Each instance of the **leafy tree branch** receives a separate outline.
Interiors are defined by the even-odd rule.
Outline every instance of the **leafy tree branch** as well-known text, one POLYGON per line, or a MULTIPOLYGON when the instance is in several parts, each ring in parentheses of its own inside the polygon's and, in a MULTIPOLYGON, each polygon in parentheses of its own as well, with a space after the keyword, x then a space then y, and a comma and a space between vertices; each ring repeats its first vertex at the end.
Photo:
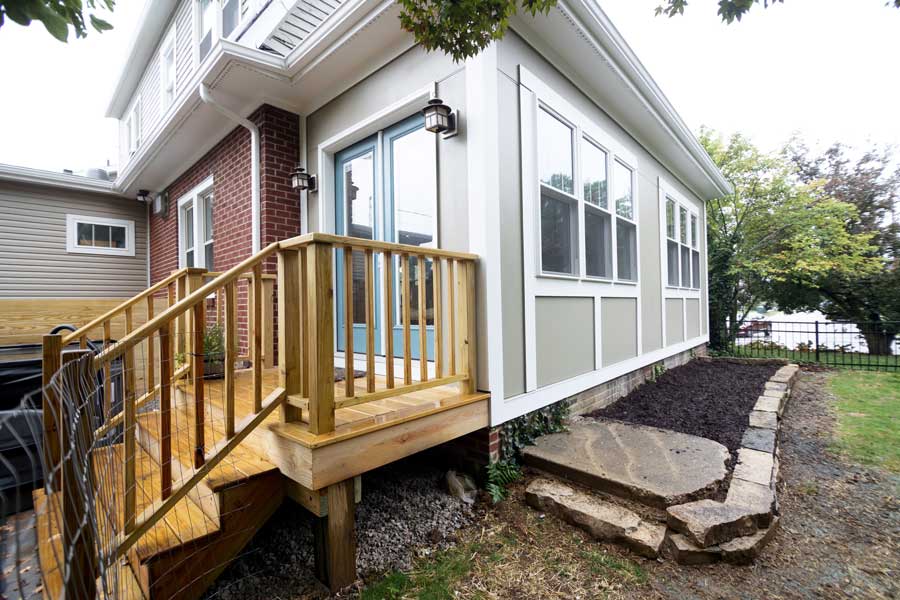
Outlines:
POLYGON ((116 0, 54 0, 0 0, 0 28, 7 18, 21 26, 29 26, 34 21, 40 21, 52 36, 62 42, 68 42, 69 26, 73 27, 77 38, 87 37, 88 25, 99 33, 112 29, 112 25, 95 14, 98 7, 109 12, 113 11, 116 0))

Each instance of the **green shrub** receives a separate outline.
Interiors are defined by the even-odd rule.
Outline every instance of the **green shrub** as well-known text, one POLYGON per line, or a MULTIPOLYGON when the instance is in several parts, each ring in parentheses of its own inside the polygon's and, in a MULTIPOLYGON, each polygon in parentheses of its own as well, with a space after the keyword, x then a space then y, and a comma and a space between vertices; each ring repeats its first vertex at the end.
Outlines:
POLYGON ((498 503, 507 497, 507 486, 522 477, 521 470, 516 462, 511 460, 501 460, 487 465, 487 481, 485 488, 488 493, 491 497, 493 503, 498 503))
POLYGON ((565 421, 569 413, 569 400, 564 400, 503 423, 501 427, 501 459, 519 462, 521 450, 526 446, 533 444, 535 439, 543 435, 565 431, 565 421))

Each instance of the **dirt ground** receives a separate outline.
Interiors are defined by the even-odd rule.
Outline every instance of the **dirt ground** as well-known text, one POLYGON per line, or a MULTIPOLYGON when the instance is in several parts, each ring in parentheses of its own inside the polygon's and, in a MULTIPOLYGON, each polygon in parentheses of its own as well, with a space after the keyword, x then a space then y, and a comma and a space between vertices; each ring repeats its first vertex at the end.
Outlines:
POLYGON ((721 361, 695 361, 665 372, 654 382, 639 387, 624 398, 605 408, 595 411, 587 416, 609 418, 681 432, 714 440, 724 445, 734 454, 741 445, 742 436, 748 425, 748 416, 763 391, 766 382, 779 367, 774 364, 744 364, 721 361), (723 390, 727 390, 727 402, 723 402, 723 390))
POLYGON ((832 433, 835 423, 832 399, 825 388, 826 373, 804 372, 796 385, 785 418, 781 446, 781 472, 784 478, 779 496, 783 527, 753 566, 741 567, 724 564, 684 567, 669 561, 652 561, 634 557, 613 545, 592 542, 581 532, 550 517, 543 517, 523 503, 524 482, 516 486, 512 497, 459 535, 461 546, 481 541, 482 551, 473 557, 471 573, 452 586, 453 598, 615 598, 678 599, 887 598, 900 598, 900 478, 887 472, 855 465, 832 452, 832 433))

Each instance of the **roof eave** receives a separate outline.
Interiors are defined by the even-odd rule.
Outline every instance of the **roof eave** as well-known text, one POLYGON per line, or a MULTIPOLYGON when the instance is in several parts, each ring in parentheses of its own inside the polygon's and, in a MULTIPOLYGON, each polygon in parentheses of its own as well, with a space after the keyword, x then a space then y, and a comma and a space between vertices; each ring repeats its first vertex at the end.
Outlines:
POLYGON ((35 185, 40 185, 65 189, 106 194, 122 197, 114 182, 101 180, 67 173, 61 173, 16 165, 0 164, 0 181, 5 181, 35 185))

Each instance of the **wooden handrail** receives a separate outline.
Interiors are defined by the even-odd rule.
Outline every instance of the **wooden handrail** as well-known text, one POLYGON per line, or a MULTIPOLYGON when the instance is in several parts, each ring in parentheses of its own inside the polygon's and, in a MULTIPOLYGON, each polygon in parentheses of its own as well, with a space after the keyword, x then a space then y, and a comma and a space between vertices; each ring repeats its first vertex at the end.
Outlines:
POLYGON ((190 268, 182 268, 175 271, 160 281, 92 320, 78 329, 63 336, 62 342, 64 346, 88 333, 93 329, 101 325, 105 322, 117 316, 143 299, 149 297, 166 287, 183 275, 191 270, 190 268))
POLYGON ((371 250, 381 252, 390 252, 397 254, 423 255, 432 258, 450 258, 459 260, 474 261, 478 260, 478 255, 464 252, 432 248, 427 247, 365 239, 322 233, 310 233, 279 242, 281 249, 294 249, 314 243, 321 243, 339 247, 350 247, 361 250, 371 250))

